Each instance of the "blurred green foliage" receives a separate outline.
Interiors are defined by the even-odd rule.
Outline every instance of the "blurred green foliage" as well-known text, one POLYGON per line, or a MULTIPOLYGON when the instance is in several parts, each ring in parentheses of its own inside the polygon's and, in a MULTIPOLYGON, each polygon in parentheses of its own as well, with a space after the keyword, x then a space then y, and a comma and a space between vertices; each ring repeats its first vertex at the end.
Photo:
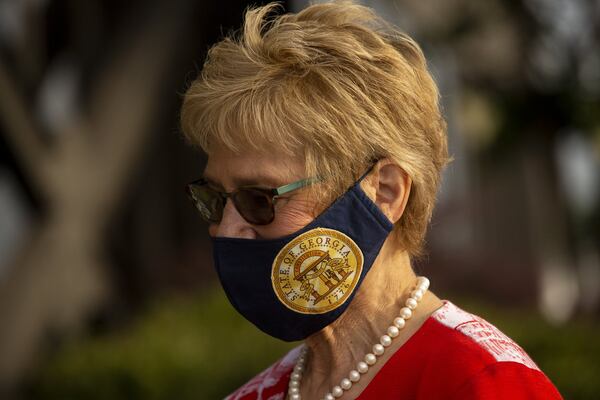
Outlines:
POLYGON ((176 298, 157 301, 133 324, 120 332, 101 337, 89 338, 67 345, 38 371, 29 384, 28 392, 33 399, 82 399, 93 400, 142 399, 146 400, 161 399, 221 399, 276 360, 294 345, 276 340, 260 332, 235 312, 219 288, 209 290, 194 298, 176 298))
MULTIPOLYGON (((163 300, 150 307, 146 313, 130 326, 118 332, 106 336, 83 339, 65 346, 35 373, 28 385, 28 393, 34 399, 45 399, 220 399, 276 360, 294 345, 272 339, 249 324, 232 309, 220 289, 212 289, 196 297, 184 299, 180 298, 163 300)), ((522 345, 557 386, 566 399, 595 399, 600 391, 600 324, 579 320, 560 327, 553 327, 531 311, 502 309, 478 302, 456 301, 461 307, 486 318, 522 345)))

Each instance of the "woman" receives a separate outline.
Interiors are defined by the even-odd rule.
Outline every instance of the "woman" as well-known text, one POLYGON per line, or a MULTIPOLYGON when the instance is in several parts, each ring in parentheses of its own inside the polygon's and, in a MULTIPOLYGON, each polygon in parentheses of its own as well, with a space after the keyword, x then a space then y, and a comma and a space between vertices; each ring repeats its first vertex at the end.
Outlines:
POLYGON ((441 171, 448 161, 445 125, 439 110, 437 88, 429 73, 422 52, 413 39, 390 28, 365 7, 346 2, 313 5, 298 13, 273 17, 274 4, 248 11, 240 35, 226 38, 211 48, 201 74, 186 93, 182 111, 182 126, 187 138, 209 154, 203 178, 189 185, 189 192, 200 212, 210 223, 209 234, 213 238, 215 265, 226 294, 235 308, 261 330, 284 341, 305 340, 303 344, 231 395, 229 399, 473 399, 557 399, 561 395, 525 352, 492 325, 428 291, 429 281, 414 274, 410 261, 422 253, 423 239, 431 216, 441 171))

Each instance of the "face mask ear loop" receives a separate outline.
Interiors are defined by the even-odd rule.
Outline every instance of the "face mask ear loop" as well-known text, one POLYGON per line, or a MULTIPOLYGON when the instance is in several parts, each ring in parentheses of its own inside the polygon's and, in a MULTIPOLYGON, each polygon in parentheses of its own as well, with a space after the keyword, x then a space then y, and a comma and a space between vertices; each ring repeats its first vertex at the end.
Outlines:
POLYGON ((362 181, 368 174, 370 174, 379 161, 379 159, 373 159, 372 161, 371 159, 371 164, 368 168, 360 177, 356 182, 358 183, 362 181))

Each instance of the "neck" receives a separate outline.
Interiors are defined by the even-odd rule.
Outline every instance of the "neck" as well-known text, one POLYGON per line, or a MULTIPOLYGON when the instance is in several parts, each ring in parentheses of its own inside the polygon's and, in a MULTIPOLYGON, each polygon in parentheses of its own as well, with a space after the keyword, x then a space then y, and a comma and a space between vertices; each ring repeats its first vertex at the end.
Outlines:
MULTIPOLYGON (((417 278, 412 269, 409 257, 406 252, 396 250, 388 237, 375 262, 345 313, 332 324, 306 339, 305 343, 309 350, 309 356, 302 386, 302 398, 320 398, 342 379, 358 364, 371 349, 394 319, 415 285, 417 278)), ((435 301, 432 295, 424 297, 422 304, 426 307, 419 306, 407 325, 414 325, 414 329, 404 330, 393 342, 401 344, 423 323, 427 316, 441 304, 439 300, 435 301), (426 299, 430 306, 425 306, 426 299)), ((352 388, 359 393, 360 387, 352 388)), ((366 378, 364 384, 369 382, 366 378)))

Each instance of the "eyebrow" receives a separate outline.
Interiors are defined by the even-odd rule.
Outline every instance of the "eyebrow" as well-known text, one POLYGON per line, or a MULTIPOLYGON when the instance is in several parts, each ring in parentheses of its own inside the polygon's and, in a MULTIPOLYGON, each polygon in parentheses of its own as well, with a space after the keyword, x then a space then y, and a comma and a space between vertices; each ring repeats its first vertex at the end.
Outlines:
POLYGON ((224 187, 219 183, 215 180, 203 174, 202 177, 209 185, 217 189, 224 191, 224 187))
MULTIPOLYGON (((233 183, 236 188, 247 186, 255 186, 267 188, 276 188, 280 186, 285 185, 285 183, 280 183, 275 177, 267 175, 260 175, 252 177, 246 176, 237 176, 232 178, 233 183)), ((215 179, 205 173, 204 172, 203 178, 211 185, 219 189, 224 189, 224 186, 215 179)))

